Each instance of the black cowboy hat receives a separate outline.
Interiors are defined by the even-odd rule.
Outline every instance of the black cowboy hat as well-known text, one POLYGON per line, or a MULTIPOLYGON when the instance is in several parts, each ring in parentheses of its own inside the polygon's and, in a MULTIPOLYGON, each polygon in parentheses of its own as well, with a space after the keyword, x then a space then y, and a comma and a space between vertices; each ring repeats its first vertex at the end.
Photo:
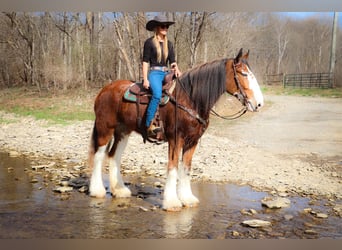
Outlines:
POLYGON ((147 30, 152 31, 156 28, 155 27, 162 25, 169 25, 169 26, 175 23, 175 22, 168 20, 167 17, 160 15, 156 16, 151 20, 147 22, 146 27, 147 30))

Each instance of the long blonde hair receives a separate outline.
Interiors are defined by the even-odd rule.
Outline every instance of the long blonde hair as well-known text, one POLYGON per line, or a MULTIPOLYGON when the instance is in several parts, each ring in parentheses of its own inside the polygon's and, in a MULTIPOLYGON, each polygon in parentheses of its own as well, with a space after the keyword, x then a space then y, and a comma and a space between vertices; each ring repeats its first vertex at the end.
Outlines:
POLYGON ((168 41, 167 36, 164 36, 163 47, 163 55, 161 55, 161 47, 157 37, 157 33, 156 31, 153 40, 153 44, 155 45, 157 52, 157 62, 160 63, 161 63, 163 58, 166 64, 166 60, 168 56, 168 41))

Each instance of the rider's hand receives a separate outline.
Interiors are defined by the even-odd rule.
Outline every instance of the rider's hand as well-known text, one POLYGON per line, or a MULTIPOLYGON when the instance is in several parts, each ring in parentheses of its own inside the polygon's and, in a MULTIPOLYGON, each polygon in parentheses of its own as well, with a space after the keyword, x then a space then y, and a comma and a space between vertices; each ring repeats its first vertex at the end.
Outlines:
POLYGON ((144 80, 143 82, 143 86, 145 89, 149 89, 150 85, 149 81, 148 80, 144 80))
POLYGON ((174 71, 176 77, 182 76, 181 75, 181 73, 179 69, 177 64, 173 64, 172 66, 172 70, 174 71))

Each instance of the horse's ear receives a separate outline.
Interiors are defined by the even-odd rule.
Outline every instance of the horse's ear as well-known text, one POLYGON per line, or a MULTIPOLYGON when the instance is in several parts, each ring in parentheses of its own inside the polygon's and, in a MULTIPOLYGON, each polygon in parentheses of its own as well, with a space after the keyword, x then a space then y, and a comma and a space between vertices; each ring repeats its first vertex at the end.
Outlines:
POLYGON ((243 48, 241 48, 238 53, 238 54, 235 58, 234 60, 235 64, 239 63, 240 60, 242 56, 243 48))
POLYGON ((243 59, 247 60, 249 55, 249 50, 246 50, 248 51, 244 54, 243 59))

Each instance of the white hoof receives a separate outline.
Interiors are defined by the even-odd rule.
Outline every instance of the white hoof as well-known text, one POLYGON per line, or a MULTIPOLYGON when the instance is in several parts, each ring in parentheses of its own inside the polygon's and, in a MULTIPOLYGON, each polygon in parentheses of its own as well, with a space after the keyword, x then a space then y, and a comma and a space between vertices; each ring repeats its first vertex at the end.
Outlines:
POLYGON ((191 194, 191 195, 184 197, 179 196, 180 198, 181 203, 182 201, 183 206, 188 207, 197 207, 199 203, 199 201, 195 196, 191 194))
POLYGON ((103 186, 101 187, 95 187, 90 185, 89 190, 89 195, 92 197, 100 198, 104 198, 106 195, 106 190, 103 186))
POLYGON ((171 199, 165 200, 163 202, 163 207, 162 205, 163 210, 170 211, 180 211, 182 207, 182 203, 181 202, 178 198, 173 198, 175 199, 171 199))
POLYGON ((111 191, 113 196, 117 198, 127 198, 131 197, 131 193, 130 189, 126 187, 121 187, 123 188, 113 189, 111 191))

